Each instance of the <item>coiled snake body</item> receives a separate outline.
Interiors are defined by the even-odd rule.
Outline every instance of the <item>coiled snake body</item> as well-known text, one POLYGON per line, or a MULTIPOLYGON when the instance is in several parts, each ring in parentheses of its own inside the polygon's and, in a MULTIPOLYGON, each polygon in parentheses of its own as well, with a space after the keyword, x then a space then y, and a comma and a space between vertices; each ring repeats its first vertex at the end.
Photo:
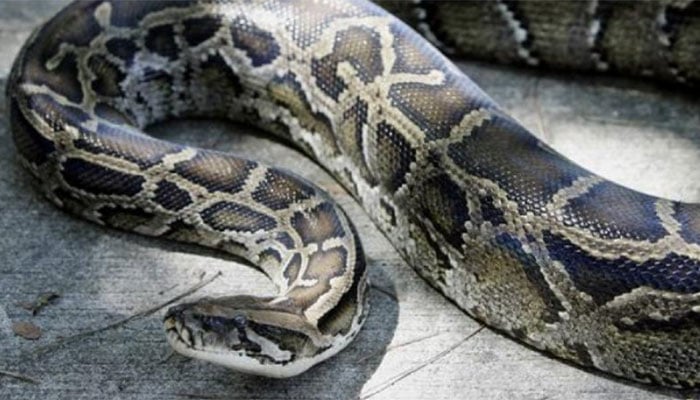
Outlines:
MULTIPOLYGON (((154 139, 141 132, 144 126, 177 116, 218 117, 249 122, 294 143, 335 175, 355 196, 404 257, 429 282, 474 317, 519 340, 560 357, 631 379, 671 386, 696 386, 700 381, 700 216, 697 206, 658 199, 620 187, 573 164, 533 137, 425 40, 378 7, 360 0, 80 2, 70 5, 32 35, 16 61, 8 86, 11 122, 18 155, 53 203, 92 221, 145 234, 201 244, 243 256, 263 270, 280 290, 275 297, 230 296, 177 306, 166 314, 165 325, 169 342, 178 352, 247 372, 280 377, 295 375, 341 350, 357 334, 367 314, 367 275, 360 242, 345 214, 317 187, 286 171, 229 155, 154 139)), ((682 76, 694 80, 695 69, 682 76)))

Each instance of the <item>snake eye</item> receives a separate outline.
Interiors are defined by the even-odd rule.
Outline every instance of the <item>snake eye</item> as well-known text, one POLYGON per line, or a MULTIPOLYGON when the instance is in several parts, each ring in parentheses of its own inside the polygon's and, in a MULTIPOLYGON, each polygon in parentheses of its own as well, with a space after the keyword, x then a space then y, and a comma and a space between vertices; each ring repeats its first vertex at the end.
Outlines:
POLYGON ((247 319, 244 315, 241 314, 234 316, 231 321, 233 324, 237 329, 241 329, 245 327, 247 323, 247 319))

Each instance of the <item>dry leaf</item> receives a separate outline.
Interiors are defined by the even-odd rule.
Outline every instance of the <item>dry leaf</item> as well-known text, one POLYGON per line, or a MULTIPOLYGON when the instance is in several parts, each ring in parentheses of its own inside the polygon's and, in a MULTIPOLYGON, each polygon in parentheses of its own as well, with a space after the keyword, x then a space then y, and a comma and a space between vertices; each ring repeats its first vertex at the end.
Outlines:
POLYGON ((33 323, 21 321, 12 325, 12 329, 15 334, 25 339, 30 340, 38 340, 41 336, 41 329, 36 325, 33 324, 33 323))

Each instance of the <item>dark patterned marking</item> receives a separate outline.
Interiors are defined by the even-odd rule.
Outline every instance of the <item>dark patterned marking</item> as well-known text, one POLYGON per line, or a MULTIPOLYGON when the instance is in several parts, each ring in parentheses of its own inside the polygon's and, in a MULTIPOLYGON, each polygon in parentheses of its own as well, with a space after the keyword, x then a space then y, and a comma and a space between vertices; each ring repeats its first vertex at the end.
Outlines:
POLYGON ((237 17, 231 23, 231 34, 233 41, 235 47, 245 51, 253 66, 257 67, 268 64, 275 60, 280 55, 280 48, 273 36, 268 32, 260 28, 251 21, 243 17, 237 17))
POLYGON ((290 32, 293 39, 298 45, 304 49, 316 42, 321 36, 330 23, 348 17, 363 15, 361 16, 368 16, 386 14, 384 11, 375 6, 371 5, 362 9, 359 7, 350 6, 346 3, 337 3, 332 2, 318 3, 299 1, 294 1, 280 4, 281 12, 290 15, 294 15, 294 18, 289 18, 285 19, 285 28, 290 32))
POLYGON ((306 246, 312 243, 321 244, 327 239, 336 237, 341 238, 346 236, 335 208, 331 203, 323 203, 306 212, 296 212, 291 219, 291 224, 301 237, 303 245, 306 246))
POLYGON ((75 103, 80 103, 83 98, 82 87, 79 78, 77 59, 75 55, 71 54, 66 54, 56 68, 48 69, 46 74, 43 74, 32 82, 36 84, 45 84, 56 92, 65 96, 69 100, 75 103))
POLYGON ((656 199, 609 182, 602 182, 591 188, 588 192, 569 201, 563 210, 563 221, 565 225, 588 230, 596 235, 607 239, 624 238, 636 240, 648 240, 654 242, 664 237, 667 233, 657 216, 655 207, 656 199))
POLYGON ((590 51, 592 58, 596 61, 599 66, 607 65, 608 61, 604 44, 606 35, 608 30, 608 23, 610 20, 610 16, 613 10, 613 4, 606 2, 600 2, 595 9, 595 14, 591 17, 598 22, 599 26, 596 34, 593 38, 593 42, 590 51))
POLYGON ((515 62, 523 59, 518 55, 518 47, 513 35, 513 31, 498 8, 498 4, 493 2, 488 7, 479 2, 465 1, 443 2, 423 2, 417 6, 424 10, 420 18, 413 18, 414 27, 418 23, 427 23, 430 31, 441 43, 461 56, 474 55, 481 59, 490 59, 502 63, 515 62))
POLYGON ((112 123, 123 125, 134 125, 134 120, 128 112, 122 111, 116 108, 111 105, 104 102, 98 102, 95 106, 94 111, 95 115, 108 121, 112 123))
POLYGON ((313 59, 311 63, 311 72, 313 77, 315 78, 316 84, 325 94, 337 101, 340 94, 347 89, 347 84, 340 78, 336 74, 335 64, 328 60, 323 60, 313 59))
POLYGON ((160 0, 138 1, 121 1, 109 0, 112 6, 111 15, 111 24, 118 27, 128 27, 135 28, 139 26, 145 16, 155 12, 166 12, 170 8, 186 8, 195 5, 197 2, 193 0, 160 0))
POLYGON ((381 52, 382 47, 378 33, 369 27, 362 27, 356 26, 336 33, 333 52, 322 58, 312 60, 312 73, 319 88, 336 101, 340 93, 345 90, 346 86, 342 79, 337 76, 337 68, 339 63, 348 62, 356 72, 358 78, 365 84, 372 81, 384 71, 381 52))
POLYGON ((338 150, 330 119, 322 113, 313 111, 304 91, 293 73, 288 73, 281 77, 277 77, 271 81, 268 89, 271 96, 274 101, 288 108, 292 115, 296 117, 302 127, 321 136, 326 145, 337 154, 338 150))
POLYGON ((178 58, 179 48, 175 40, 175 33, 172 25, 162 25, 149 29, 145 39, 145 47, 151 51, 162 56, 173 60, 178 58))
POLYGON ((163 236, 173 240, 192 243, 201 243, 203 239, 199 229, 197 227, 190 224, 186 223, 181 220, 177 220, 169 224, 168 231, 163 234, 163 236))
POLYGON ((256 162, 237 158, 221 153, 209 151, 199 151, 196 156, 189 160, 176 163, 174 167, 175 172, 190 181, 204 187, 211 192, 217 192, 236 193, 242 189, 248 176, 250 171, 257 166, 256 162))
POLYGON ((496 182, 507 194, 510 199, 517 202, 519 211, 524 214, 528 212, 539 214, 546 212, 544 207, 559 190, 570 185, 578 178, 591 176, 590 173, 542 146, 540 141, 519 125, 508 118, 494 112, 490 119, 477 128, 460 142, 449 145, 447 154, 455 163, 467 173, 496 182))
POLYGON ((177 211, 193 203, 192 200, 188 192, 180 188, 176 184, 166 180, 159 181, 156 189, 154 192, 155 196, 153 199, 156 203, 171 211, 177 211))
POLYGON ((700 68, 696 68, 700 61, 700 54, 696 50, 698 45, 697 36, 698 29, 694 22, 700 14, 700 3, 694 2, 682 9, 671 4, 666 11, 667 25, 670 32, 669 37, 671 48, 671 61, 669 67, 675 67, 677 70, 677 79, 683 80, 694 86, 700 82, 700 68), (682 13, 683 18, 679 17, 682 13))
POLYGON ((594 366, 594 362, 586 345, 582 343, 574 343, 572 346, 576 354, 578 362, 579 362, 585 366, 594 366))
POLYGON ((554 260, 562 263, 576 287, 580 290, 590 295, 597 304, 601 305, 617 296, 628 292, 637 287, 645 287, 677 293, 691 293, 700 292, 700 263, 696 260, 672 253, 661 259, 650 259, 642 263, 635 262, 625 257, 621 257, 610 260, 596 258, 584 252, 576 245, 561 236, 546 231, 543 235, 550 257, 554 260))
POLYGON ((24 70, 24 75, 22 80, 30 82, 36 85, 45 85, 55 92, 66 97, 70 101, 77 104, 81 103, 83 99, 83 95, 81 83, 79 80, 79 76, 77 60, 74 54, 70 53, 64 55, 59 64, 53 68, 49 69, 44 63, 55 54, 48 54, 44 59, 37 59, 30 56, 24 70))
MULTIPOLYGON (((608 6, 613 2, 597 2, 594 7, 591 3, 579 2, 567 2, 562 4, 554 10, 545 2, 533 3, 520 3, 512 5, 511 11, 517 12, 520 25, 528 32, 524 40, 513 40, 514 44, 520 42, 520 51, 522 55, 517 62, 538 63, 544 66, 565 69, 594 69, 596 65, 596 58, 600 55, 594 56, 591 51, 595 48, 596 35, 601 32, 599 28, 608 21, 602 20, 596 20, 593 14, 599 12, 601 8, 608 6), (551 40, 558 35, 558 31, 567 34, 567 40, 551 40), (552 29, 552 21, 556 21, 560 28, 552 29), (522 51, 523 48, 529 51, 529 57, 525 58, 526 54, 522 51)), ((517 50, 512 56, 517 58, 517 50)))
POLYGON ((53 195, 60 200, 61 204, 60 206, 62 209, 75 214, 80 215, 89 207, 85 200, 85 198, 80 196, 73 191, 70 191, 60 187, 53 189, 53 195))
POLYGON ((42 136, 25 118, 15 100, 13 99, 10 106, 10 122, 14 143, 19 153, 23 158, 32 163, 38 165, 42 164, 47 161, 49 155, 55 151, 55 147, 53 142, 42 136))
POLYGON ((44 84, 56 92, 65 96, 74 103, 81 103, 83 95, 78 77, 78 73, 76 56, 68 51, 63 56, 58 65, 54 69, 49 69, 46 63, 57 55, 62 44, 67 43, 77 47, 88 46, 93 39, 100 33, 101 28, 93 16, 95 9, 101 4, 97 2, 75 2, 62 10, 53 18, 39 29, 37 36, 43 39, 34 41, 27 47, 23 58, 26 62, 19 73, 18 82, 31 82, 39 85, 44 84))
POLYGON ((232 99, 241 94, 244 90, 239 77, 227 63, 223 56, 217 53, 208 56, 206 60, 202 62, 198 68, 188 73, 192 93, 206 93, 200 98, 196 98, 197 103, 201 109, 213 111, 215 115, 219 115, 223 112, 227 112, 230 108, 232 99), (202 88, 208 89, 204 92, 202 88))
POLYGON ((700 205, 694 204, 674 203, 674 217, 681 226, 680 234, 683 239, 691 243, 700 244, 700 205))
POLYGON ((496 236, 494 241, 497 246, 519 262, 527 278, 531 284, 531 288, 537 291, 546 306, 540 317, 545 323, 552 323, 560 321, 558 312, 566 310, 557 297, 551 290, 549 285, 541 271, 540 266, 534 256, 525 252, 520 241, 516 238, 507 233, 503 233, 496 236))
POLYGON ((663 332, 671 334, 676 334, 681 335, 683 331, 689 331, 700 332, 700 313, 691 311, 687 311, 681 315, 668 316, 670 317, 662 319, 654 318, 644 318, 636 320, 631 324, 624 323, 619 321, 615 323, 616 327, 623 331, 639 333, 646 333, 653 332, 658 334, 663 332))
POLYGON ((484 196, 479 198, 479 202, 481 215, 485 221, 489 222, 494 226, 496 226, 507 223, 506 222, 503 211, 494 205, 494 200, 492 196, 484 196))
MULTIPOLYGON (((274 121, 270 122, 267 128, 270 133, 281 138, 292 142, 292 137, 291 133, 290 128, 287 124, 282 121, 280 117, 277 117, 274 121)), ((310 150, 302 150, 309 154, 310 154, 310 150)))
POLYGON ((667 75, 670 74, 670 78, 681 79, 687 79, 686 75, 675 60, 674 47, 679 38, 679 33, 681 33, 683 24, 686 14, 690 14, 687 10, 682 7, 676 7, 669 5, 664 11, 664 15, 666 20, 658 29, 665 34, 668 39, 667 53, 666 58, 667 65, 661 73, 666 72, 667 75))
POLYGON ((393 84, 389 91, 389 97, 394 105, 424 132, 428 141, 448 137, 452 129, 461 122, 464 116, 473 110, 479 108, 482 104, 474 94, 478 89, 464 79, 456 78, 452 75, 447 75, 445 83, 438 85, 432 85, 416 82, 404 82, 393 84))
POLYGON ((43 94, 35 94, 25 98, 19 98, 18 101, 27 101, 21 107, 32 111, 27 116, 23 116, 28 124, 36 123, 42 129, 48 127, 51 133, 59 132, 65 129, 66 121, 70 124, 79 124, 87 120, 89 116, 79 109, 71 106, 65 106, 57 102, 53 97, 43 94), (39 120, 32 122, 33 117, 39 120))
POLYGON ((417 229, 413 230, 413 238, 416 235, 420 235, 418 240, 426 242, 428 247, 434 256, 436 261, 434 265, 427 266, 431 272, 437 274, 436 281, 442 285, 446 285, 446 271, 450 270, 454 268, 446 252, 443 250, 444 246, 432 237, 427 226, 429 224, 419 220, 415 226, 417 229))
MULTIPOLYGON (((319 330, 325 334, 329 334, 333 336, 339 333, 344 335, 348 333, 352 326, 352 321, 357 312, 357 307, 364 307, 367 305, 362 303, 361 293, 365 290, 366 263, 363 256, 364 252, 359 240, 355 240, 355 246, 354 253, 357 258, 353 270, 354 272, 352 286, 346 291, 338 302, 339 304, 319 319, 318 324, 319 330)), ((351 224, 351 233, 356 239, 358 236, 355 229, 351 224)))
MULTIPOLYGON (((516 338, 522 340, 524 340, 528 338, 527 330, 526 326, 521 328, 516 328, 511 330, 510 333, 516 338)), ((479 315, 477 314, 471 314, 474 315, 479 315)))
POLYGON ((359 190, 357 184, 353 178, 352 179, 352 174, 347 168, 343 168, 340 172, 339 176, 344 185, 349 189, 351 193, 356 195, 358 198, 359 190))
POLYGON ((600 38, 595 43, 597 49, 601 50, 612 69, 620 71, 630 71, 638 75, 658 76, 659 72, 664 73, 668 71, 667 56, 669 56, 668 47, 661 44, 659 38, 661 33, 660 24, 666 17, 666 10, 668 5, 660 6, 656 9, 649 7, 633 7, 616 5, 611 2, 601 2, 609 8, 599 7, 597 11, 607 18, 601 18, 600 38), (663 10, 663 18, 658 17, 663 10), (640 21, 647 20, 646 24, 640 21))
POLYGON ((260 260, 259 264, 262 265, 272 262, 275 266, 279 266, 282 260, 282 256, 277 250, 270 248, 264 250, 258 254, 260 260))
POLYGON ((64 8, 45 25, 41 29, 39 36, 47 39, 45 44, 38 44, 46 49, 57 50, 62 43, 70 43, 77 47, 89 46, 90 42, 103 30, 94 17, 95 10, 102 4, 98 1, 93 2, 75 2, 64 8))
MULTIPOLYGON (((168 93, 172 90, 173 78, 170 73, 162 69, 149 66, 145 66, 140 70, 141 74, 139 84, 147 84, 156 89, 160 89, 159 92, 164 92, 168 93)), ((145 98, 138 101, 144 104, 148 104, 148 102, 145 98)), ((154 95, 149 93, 148 97, 154 95)), ((142 93, 138 94, 142 96, 142 93)), ((160 93, 156 94, 160 96, 160 93)))
MULTIPOLYGON (((290 360, 282 361, 278 361, 260 352, 260 346, 256 343, 250 341, 246 338, 243 342, 243 346, 251 349, 251 352, 256 353, 256 357, 265 359, 267 362, 280 365, 285 365, 294 361, 298 356, 298 354, 306 354, 309 344, 312 340, 305 334, 296 330, 288 329, 275 325, 259 324, 249 319, 248 326, 258 334, 279 346, 280 350, 291 352, 290 360)), ((235 351, 236 344, 232 347, 235 351)), ((321 348, 320 352, 326 348, 321 348)), ((282 312, 288 312, 287 309, 282 312)))
POLYGON ((443 173, 439 174, 428 179, 421 185, 416 188, 416 193, 420 206, 416 212, 420 213, 434 224, 435 228, 439 231, 454 248, 461 249, 463 242, 462 235, 465 231, 465 223, 470 219, 467 205, 465 192, 455 184, 453 180, 443 173))
MULTIPOLYGON (((697 380, 693 379, 692 381, 676 377, 667 377, 658 375, 656 372, 644 372, 637 370, 632 370, 628 372, 634 375, 635 379, 639 381, 663 386, 674 387, 678 387, 688 389, 693 389, 697 388, 697 380)), ((678 359, 674 359, 674 363, 678 359)), ((688 358, 689 361, 692 358, 688 358)), ((654 357, 656 357, 655 353, 654 357)))
POLYGON ((330 280, 343 275, 348 267, 347 264, 347 249, 340 247, 324 251, 319 250, 311 254, 309 258, 307 267, 302 277, 305 280, 316 281, 316 284, 311 286, 297 286, 288 292, 287 296, 293 299, 296 304, 304 310, 316 303, 319 297, 326 293, 331 289, 330 280))
POLYGON ((385 122, 381 122, 377 125, 375 149, 377 156, 370 164, 374 166, 373 170, 378 178, 389 191, 395 191, 404 184, 411 165, 415 160, 415 151, 401 133, 393 126, 385 122))
POLYGON ((388 203, 382 198, 379 203, 382 208, 386 212, 389 217, 389 222, 391 226, 396 226, 396 212, 393 206, 392 205, 388 203))
POLYGON ((113 55, 124 61, 127 66, 131 66, 131 65, 138 50, 138 48, 133 40, 121 38, 110 38, 105 44, 108 51, 113 55))
MULTIPOLYGON (((145 107, 148 105, 148 101, 146 100, 144 96, 141 92, 137 92, 134 101, 137 105, 145 107)), ((144 69, 144 74, 149 68, 147 67, 145 68, 144 69)))
POLYGON ((145 179, 141 176, 129 174, 118 171, 84 160, 76 158, 69 158, 61 164, 61 174, 64 180, 71 186, 93 194, 104 195, 116 195, 133 196, 140 192, 145 179))
POLYGON ((413 31, 406 28, 406 25, 393 23, 390 27, 393 39, 393 47, 396 53, 396 60, 392 68, 392 73, 403 73, 426 74, 438 68, 441 64, 437 59, 435 52, 429 50, 430 44, 413 31))
POLYGON ((99 209, 98 212, 102 219, 108 226, 117 227, 121 229, 132 230, 149 222, 153 219, 154 215, 139 208, 128 208, 116 206, 106 206, 99 209))
POLYGON ((55 98, 45 94, 33 94, 27 100, 27 108, 33 110, 34 114, 41 116, 46 124, 48 124, 53 131, 60 131, 64 129, 66 124, 75 126, 79 126, 92 118, 87 113, 81 109, 73 106, 60 104, 55 98))
POLYGON ((302 182, 300 178, 292 177, 287 173, 274 169, 269 169, 265 175, 265 177, 251 195, 254 200, 274 210, 279 210, 287 208, 292 204, 310 198, 315 192, 312 187, 302 182))
POLYGON ((277 225, 276 221, 270 217, 241 204, 225 201, 221 201, 209 207, 201 212, 202 219, 208 225, 217 230, 230 231, 241 231, 251 233, 261 231, 268 231, 275 228, 277 225))
MULTIPOLYGON (((501 3, 506 6, 508 10, 512 15, 514 19, 522 30, 526 33, 523 39, 515 38, 519 45, 519 50, 523 49, 527 50, 529 55, 533 58, 537 58, 537 54, 532 50, 533 36, 533 30, 528 27, 528 20, 525 16, 523 10, 521 10, 516 0, 501 0, 501 3)), ((516 37, 515 33, 511 36, 516 37)))
POLYGON ((159 163, 165 155, 175 153, 182 150, 182 146, 152 138, 138 133, 130 128, 108 124, 100 122, 97 127, 97 132, 81 129, 81 137, 74 142, 76 147, 95 153, 106 154, 133 162, 143 170, 151 167, 159 163))
POLYGON ((294 283, 294 281, 300 276, 298 276, 301 270, 302 264, 302 258, 299 253, 295 253, 290 259, 287 265, 284 270, 283 274, 287 280, 287 283, 290 285, 294 283))
POLYGON ((337 137, 338 143, 343 150, 345 155, 351 158, 354 164, 358 166, 363 179, 371 186, 376 186, 377 182, 370 172, 365 160, 362 148, 363 138, 363 129, 366 127, 368 114, 368 103, 357 97, 350 107, 343 112, 343 117, 340 121, 337 137))
POLYGON ((189 45, 193 47, 198 45, 214 36, 221 26, 221 19, 216 16, 205 16, 201 17, 188 19, 183 22, 183 30, 182 34, 189 45))
POLYGON ((280 243, 288 249, 292 249, 296 246, 295 245, 293 238, 286 232, 280 232, 275 236, 275 240, 280 243))
POLYGON ((120 85, 127 75, 118 67, 101 55, 92 55, 88 60, 88 68, 94 73, 95 77, 91 84, 92 89, 99 95, 110 97, 119 97, 124 94, 120 85))

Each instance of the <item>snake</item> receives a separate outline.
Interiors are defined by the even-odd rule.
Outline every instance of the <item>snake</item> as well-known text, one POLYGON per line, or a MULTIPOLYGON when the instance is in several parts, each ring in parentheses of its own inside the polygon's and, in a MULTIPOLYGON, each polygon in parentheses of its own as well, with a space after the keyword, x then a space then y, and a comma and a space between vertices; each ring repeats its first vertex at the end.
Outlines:
POLYGON ((289 171, 231 154, 174 143, 144 134, 147 126, 175 118, 219 118, 253 125, 296 147, 331 173, 357 200, 401 255, 426 281, 472 317, 522 343, 564 360, 631 380, 671 387, 700 386, 700 206, 658 198, 620 186, 573 163, 530 133, 475 84, 439 50, 489 53, 493 59, 529 64, 619 71, 689 84, 699 79, 699 4, 684 0, 635 3, 578 2, 560 8, 505 0, 483 3, 385 2, 420 32, 376 5, 363 0, 99 1, 73 2, 32 33, 14 63, 7 86, 10 123, 19 159, 46 198, 62 209, 99 224, 150 236, 198 244, 241 257, 264 272, 278 289, 273 296, 236 295, 201 299, 171 307, 163 317, 167 340, 176 352, 246 373, 282 378, 297 375, 346 348, 368 318, 368 268, 357 231, 344 211, 321 188, 289 171))

